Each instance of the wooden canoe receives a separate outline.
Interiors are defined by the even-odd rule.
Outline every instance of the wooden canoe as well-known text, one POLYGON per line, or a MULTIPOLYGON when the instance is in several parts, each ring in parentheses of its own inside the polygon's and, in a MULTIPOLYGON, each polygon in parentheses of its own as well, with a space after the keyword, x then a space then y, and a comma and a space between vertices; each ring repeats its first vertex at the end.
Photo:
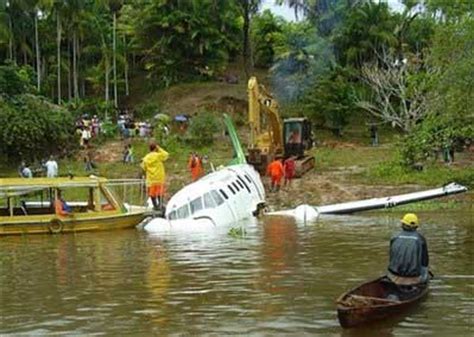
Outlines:
POLYGON ((427 283, 414 286, 405 286, 399 287, 384 276, 365 283, 345 293, 338 298, 337 305, 338 318, 342 327, 347 328, 395 315, 410 307, 425 297, 428 293, 429 288, 427 283))

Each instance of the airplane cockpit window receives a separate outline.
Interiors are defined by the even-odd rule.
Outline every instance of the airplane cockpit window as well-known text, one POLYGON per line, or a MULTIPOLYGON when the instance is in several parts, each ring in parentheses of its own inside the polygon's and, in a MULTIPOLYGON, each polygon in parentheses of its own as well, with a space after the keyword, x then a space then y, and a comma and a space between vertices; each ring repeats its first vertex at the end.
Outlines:
POLYGON ((225 192, 221 189, 219 191, 221 192, 225 199, 229 199, 229 198, 225 192))
POLYGON ((173 211, 168 215, 168 219, 171 220, 176 220, 177 218, 177 211, 175 211, 177 210, 173 211))
POLYGON ((249 178, 247 174, 244 175, 248 182, 251 183, 252 183, 251 179, 249 178))
POLYGON ((204 208, 208 209, 209 208, 213 208, 217 205, 216 204, 213 199, 211 195, 211 193, 207 192, 209 193, 205 193, 203 197, 204 204, 204 208))
POLYGON ((177 219, 184 219, 190 216, 189 211, 188 204, 186 204, 179 208, 178 207, 177 214, 177 219))
POLYGON ((249 187, 245 181, 244 179, 239 176, 238 177, 238 182, 244 186, 245 186, 245 187, 249 194, 250 192, 251 194, 251 191, 249 187))
POLYGON ((228 185, 229 190, 235 195, 236 193, 232 187, 231 185, 228 185))
POLYGON ((190 205, 191 209, 191 213, 193 214, 197 212, 198 211, 203 209, 203 205, 202 198, 200 197, 197 198, 191 201, 190 205))
POLYGON ((235 182, 232 182, 232 186, 238 191, 240 191, 240 188, 238 186, 235 182))
MULTIPOLYGON (((212 189, 211 194, 214 200, 217 205, 218 206, 224 203, 224 201, 222 197, 217 193, 218 192, 213 190, 212 189)), ((225 195, 223 196, 227 198, 227 197, 223 191, 221 189, 220 191, 225 195)))

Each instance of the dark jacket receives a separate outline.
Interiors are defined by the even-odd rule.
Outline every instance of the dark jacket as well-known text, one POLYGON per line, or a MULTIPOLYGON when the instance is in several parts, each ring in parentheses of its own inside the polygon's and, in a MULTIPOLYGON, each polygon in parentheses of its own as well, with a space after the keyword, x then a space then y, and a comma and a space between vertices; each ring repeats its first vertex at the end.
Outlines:
POLYGON ((427 244, 425 238, 415 230, 411 230, 403 229, 401 232, 393 237, 390 242, 390 259, 388 268, 391 273, 398 276, 407 277, 414 277, 421 276, 422 272, 422 267, 428 267, 429 262, 429 258, 427 244))

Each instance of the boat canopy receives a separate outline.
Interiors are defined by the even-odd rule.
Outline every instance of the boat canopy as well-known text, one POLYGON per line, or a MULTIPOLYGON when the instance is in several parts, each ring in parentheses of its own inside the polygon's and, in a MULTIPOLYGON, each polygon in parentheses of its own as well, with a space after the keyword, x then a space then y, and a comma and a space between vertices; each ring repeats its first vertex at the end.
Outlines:
POLYGON ((138 179, 123 179, 111 180, 101 177, 92 176, 88 177, 79 177, 69 178, 65 177, 57 178, 44 178, 40 177, 27 179, 28 178, 0 178, 0 198, 12 197, 26 194, 42 190, 48 188, 62 188, 85 187, 96 187, 103 184, 112 185, 118 184, 122 185, 142 183, 142 180, 138 179))

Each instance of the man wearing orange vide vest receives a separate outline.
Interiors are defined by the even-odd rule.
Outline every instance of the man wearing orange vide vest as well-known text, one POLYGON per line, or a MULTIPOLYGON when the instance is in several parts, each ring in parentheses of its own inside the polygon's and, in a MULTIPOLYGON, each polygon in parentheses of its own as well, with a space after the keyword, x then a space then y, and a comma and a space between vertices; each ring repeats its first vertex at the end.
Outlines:
POLYGON ((142 169, 145 171, 146 177, 146 182, 148 190, 148 194, 153 204, 154 209, 158 210, 163 207, 163 201, 165 177, 165 171, 163 162, 167 160, 169 156, 168 152, 159 147, 155 142, 151 142, 149 146, 150 151, 143 159, 141 165, 142 169))
POLYGON ((284 175, 284 171, 280 156, 278 156, 268 165, 267 170, 267 174, 270 176, 271 180, 271 191, 279 191, 281 183, 281 181, 284 175))
POLYGON ((202 162, 198 155, 194 152, 192 152, 190 156, 190 158, 188 162, 188 169, 190 170, 192 179, 193 182, 197 180, 203 175, 203 171, 202 162))

